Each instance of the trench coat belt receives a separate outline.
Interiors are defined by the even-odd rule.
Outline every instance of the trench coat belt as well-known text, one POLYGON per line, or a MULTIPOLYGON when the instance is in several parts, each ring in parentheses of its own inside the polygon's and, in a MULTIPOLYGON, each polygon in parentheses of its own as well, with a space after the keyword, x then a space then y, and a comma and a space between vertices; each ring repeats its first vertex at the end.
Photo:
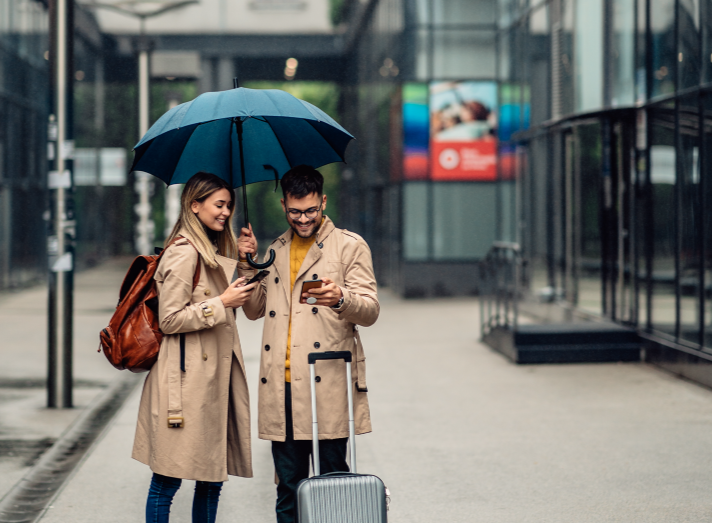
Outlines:
POLYGON ((180 366, 177 361, 176 364, 172 364, 168 365, 168 413, 169 424, 171 419, 180 420, 183 426, 182 393, 182 387, 183 373, 180 368, 180 366))
POLYGON ((367 392, 367 386, 365 376, 364 352, 359 333, 359 332, 356 328, 354 331, 354 337, 356 344, 356 373, 357 389, 361 392, 367 392))

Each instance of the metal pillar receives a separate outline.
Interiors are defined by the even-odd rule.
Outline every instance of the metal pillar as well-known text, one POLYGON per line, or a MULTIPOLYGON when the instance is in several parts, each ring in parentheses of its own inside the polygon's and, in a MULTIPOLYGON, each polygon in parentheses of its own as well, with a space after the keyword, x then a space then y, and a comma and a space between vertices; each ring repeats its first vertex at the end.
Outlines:
MULTIPOLYGON (((135 208, 139 219, 136 230, 135 248, 139 254, 147 255, 152 253, 155 225, 151 218, 151 207, 150 198, 152 181, 149 174, 138 171, 136 175, 135 189, 139 196, 139 201, 135 208)), ((137 41, 138 54, 139 100, 139 139, 145 135, 149 127, 149 59, 150 43, 145 34, 145 18, 141 17, 140 37, 137 41)))
POLYGON ((73 264, 72 239, 74 232, 74 223, 72 219, 71 190, 72 185, 71 162, 73 155, 73 145, 71 129, 71 118, 73 34, 73 0, 54 0, 51 7, 54 42, 54 51, 51 56, 54 88, 53 98, 54 112, 50 120, 49 138, 55 160, 54 169, 49 172, 48 186, 52 192, 52 202, 53 206, 52 221, 53 230, 48 239, 48 247, 50 276, 49 299, 47 405, 51 408, 71 408, 73 404, 72 346, 73 342, 73 264))

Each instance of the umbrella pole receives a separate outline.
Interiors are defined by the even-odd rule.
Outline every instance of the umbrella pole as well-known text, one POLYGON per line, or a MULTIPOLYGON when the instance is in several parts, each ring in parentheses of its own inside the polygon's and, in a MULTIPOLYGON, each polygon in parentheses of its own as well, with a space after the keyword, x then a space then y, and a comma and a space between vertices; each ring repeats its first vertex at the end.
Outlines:
MULTIPOLYGON (((240 159, 240 165, 242 186, 243 204, 245 219, 245 227, 249 229, 249 223, 247 205, 246 184, 244 158, 243 143, 243 122, 238 118, 234 118, 232 121, 236 128, 238 139, 238 144, 240 159)), ((264 263, 256 263, 252 254, 248 254, 246 258, 249 265, 256 269, 265 269, 274 263, 275 255, 275 251, 270 248, 270 256, 268 261, 264 263)), ((232 153, 230 157, 231 175, 232 178, 232 153)))

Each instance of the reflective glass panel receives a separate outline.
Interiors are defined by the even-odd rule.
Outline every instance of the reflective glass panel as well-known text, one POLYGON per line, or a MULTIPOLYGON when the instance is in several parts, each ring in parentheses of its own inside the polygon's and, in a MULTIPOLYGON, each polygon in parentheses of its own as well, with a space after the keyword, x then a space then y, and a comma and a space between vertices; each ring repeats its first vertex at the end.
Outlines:
POLYGON ((681 244, 680 255, 680 337, 695 344, 700 342, 699 304, 700 300, 700 204, 701 200, 700 183, 700 167, 698 117, 699 110, 697 97, 687 97, 680 100, 679 111, 680 133, 678 155, 679 162, 678 185, 681 199, 679 224, 681 228, 680 233, 681 244))
POLYGON ((495 239, 496 201, 496 185, 488 183, 433 183, 432 187, 433 193, 433 257, 437 260, 471 260, 483 258, 491 247, 495 239))
POLYGON ((647 25, 646 20, 646 2, 637 1, 637 24, 636 29, 637 47, 637 51, 635 67, 636 97, 636 102, 641 103, 647 99, 647 87, 646 64, 647 49, 646 32, 647 25))
POLYGON ((634 82, 635 64, 635 24, 636 20, 635 5, 635 0, 616 0, 611 6, 613 18, 612 22, 611 63, 611 74, 612 80, 610 101, 612 106, 629 105, 634 103, 635 95, 634 82))
POLYGON ((575 174, 578 179, 576 194, 576 208, 578 245, 577 266, 578 307, 584 310, 598 315, 602 314, 601 227, 600 223, 601 165, 601 127, 598 122, 575 127, 574 134, 576 147, 574 163, 575 174))
POLYGON ((496 36, 494 31, 452 30, 435 30, 433 34, 434 42, 433 71, 433 77, 443 79, 490 79, 495 77, 496 56, 495 51, 496 36))
POLYGON ((703 179, 703 194, 705 206, 704 226, 704 296, 705 300, 704 343, 705 347, 712 347, 712 155, 712 119, 712 98, 704 97, 705 111, 703 143, 701 175, 703 179))
POLYGON ((491 0, 434 0, 433 11, 435 24, 494 24, 496 19, 496 8, 495 3, 491 0))
POLYGON ((653 73, 652 86, 652 96, 656 96, 673 93, 675 88, 675 78, 677 67, 677 61, 675 39, 675 0, 650 0, 651 27, 650 27, 652 42, 651 56, 653 73))
POLYGON ((675 199, 676 159, 674 129, 674 107, 657 106, 649 112, 651 134, 650 139, 650 168, 652 223, 647 223, 648 227, 652 227, 652 315, 651 322, 654 329, 671 335, 675 333, 676 320, 675 271, 675 199))
POLYGON ((574 75, 575 67, 574 44, 574 5, 573 0, 561 0, 561 9, 562 13, 560 39, 560 87, 559 91, 560 95, 560 105, 561 115, 566 115, 574 112, 574 75))
POLYGON ((597 109, 603 106, 603 89, 602 85, 603 71, 603 0, 577 0, 576 9, 576 30, 575 34, 576 40, 576 111, 584 111, 597 109))
POLYGON ((550 63, 551 57, 548 6, 544 6, 532 12, 529 21, 529 35, 523 56, 524 67, 529 68, 528 80, 530 87, 531 124, 536 125, 550 118, 550 106, 551 80, 550 63))
POLYGON ((678 56, 679 88, 682 89, 697 85, 700 81, 700 35, 699 0, 679 0, 678 21, 679 26, 678 31, 679 38, 678 45, 678 56))
POLYGON ((422 261, 428 259, 428 217, 429 213, 428 202, 428 188, 429 184, 412 182, 404 184, 403 191, 403 252, 405 261, 422 261))
POLYGON ((707 83, 712 82, 712 0, 701 0, 701 23, 702 45, 702 54, 701 61, 702 73, 702 82, 707 83))

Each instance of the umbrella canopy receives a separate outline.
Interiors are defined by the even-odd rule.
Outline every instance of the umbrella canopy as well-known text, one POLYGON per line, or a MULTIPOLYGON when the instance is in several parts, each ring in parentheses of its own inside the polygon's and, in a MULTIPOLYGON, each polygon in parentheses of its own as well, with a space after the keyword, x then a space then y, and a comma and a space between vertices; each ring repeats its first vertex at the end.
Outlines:
POLYGON ((185 183, 199 171, 210 172, 226 180, 235 188, 251 183, 279 178, 293 166, 304 164, 317 168, 330 163, 343 161, 346 148, 353 136, 320 109, 283 91, 237 88, 227 91, 206 93, 165 113, 149 130, 134 149, 135 157, 131 170, 149 172, 169 185, 185 183), (241 130, 242 148, 237 132, 241 130))

